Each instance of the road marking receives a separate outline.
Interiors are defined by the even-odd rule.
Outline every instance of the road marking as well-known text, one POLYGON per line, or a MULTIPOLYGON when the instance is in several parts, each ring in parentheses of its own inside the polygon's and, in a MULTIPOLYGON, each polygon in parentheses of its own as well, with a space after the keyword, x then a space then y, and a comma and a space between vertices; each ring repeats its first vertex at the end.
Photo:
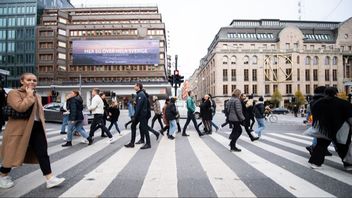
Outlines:
POLYGON ((291 136, 293 136, 298 137, 302 139, 304 139, 308 141, 312 141, 313 138, 305 135, 303 135, 292 133, 284 133, 291 136))
MULTIPOLYGON (((99 141, 92 145, 82 149, 66 157, 51 164, 52 170, 55 175, 59 175, 80 163, 110 145, 105 141, 99 141)), ((15 185, 12 189, 0 190, 0 197, 19 197, 24 195, 36 188, 45 183, 41 170, 37 170, 25 175, 14 181, 15 185)))
MULTIPOLYGON (((308 167, 308 159, 304 157, 295 154, 281 149, 270 145, 266 143, 262 142, 258 142, 257 144, 252 144, 255 145, 255 146, 265 150, 281 157, 296 163, 303 166, 308 167)), ((315 171, 328 176, 335 179, 347 184, 352 185, 352 178, 350 174, 346 174, 346 172, 340 170, 326 165, 325 165, 320 169, 315 169, 315 171)), ((273 140, 273 138, 265 137, 262 138, 264 139, 273 140)), ((249 143, 251 143, 249 140, 245 139, 242 140, 245 141, 249 143)))
POLYGON ((138 197, 178 197, 178 185, 177 176, 176 157, 175 140, 171 141, 167 139, 168 138, 163 136, 160 141, 149 168, 138 197))
MULTIPOLYGON (((249 165, 256 169, 271 179, 276 183, 297 197, 333 197, 335 196, 319 188, 313 184, 303 179, 280 167, 260 157, 254 153, 242 147, 242 152, 232 153, 244 161, 249 165)), ((222 136, 215 133, 210 136, 220 143, 225 147, 228 148, 229 140, 222 136)))
POLYGON ((109 185, 116 177, 138 151, 139 147, 132 149, 122 147, 119 151, 105 161, 95 169, 86 175, 85 175, 83 179, 65 192, 59 197, 99 197, 109 185))
POLYGON ((218 197, 255 197, 255 195, 240 179, 212 150, 198 137, 194 136, 190 136, 188 139, 192 148, 200 162, 200 163, 207 175, 218 197))

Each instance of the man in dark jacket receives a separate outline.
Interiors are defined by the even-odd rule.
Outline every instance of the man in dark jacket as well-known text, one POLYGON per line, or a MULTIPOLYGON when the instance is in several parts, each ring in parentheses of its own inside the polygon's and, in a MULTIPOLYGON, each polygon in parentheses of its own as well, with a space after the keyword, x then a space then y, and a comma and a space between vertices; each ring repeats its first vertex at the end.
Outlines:
POLYGON ((261 137, 261 132, 264 130, 265 126, 265 118, 264 113, 265 109, 263 101, 264 101, 264 98, 261 96, 256 104, 254 108, 254 115, 257 121, 258 127, 255 131, 255 133, 259 136, 257 137, 261 137))
POLYGON ((151 148, 150 138, 149 135, 148 130, 148 126, 147 122, 150 116, 149 114, 148 116, 147 98, 143 90, 143 86, 142 83, 136 83, 134 87, 135 90, 137 95, 136 96, 136 105, 134 117, 132 118, 131 135, 131 140, 129 144, 125 145, 125 147, 130 148, 134 147, 136 134, 136 126, 139 122, 140 124, 139 128, 141 132, 142 135, 143 133, 146 139, 146 144, 140 148, 143 149, 147 149, 151 148))

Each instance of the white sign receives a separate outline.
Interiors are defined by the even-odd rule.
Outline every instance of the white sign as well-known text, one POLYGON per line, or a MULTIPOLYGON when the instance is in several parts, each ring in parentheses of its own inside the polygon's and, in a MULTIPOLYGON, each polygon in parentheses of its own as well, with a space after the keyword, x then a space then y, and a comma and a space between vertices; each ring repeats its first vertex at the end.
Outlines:
POLYGON ((10 72, 6 70, 0 69, 0 74, 7 75, 7 76, 10 75, 10 72))

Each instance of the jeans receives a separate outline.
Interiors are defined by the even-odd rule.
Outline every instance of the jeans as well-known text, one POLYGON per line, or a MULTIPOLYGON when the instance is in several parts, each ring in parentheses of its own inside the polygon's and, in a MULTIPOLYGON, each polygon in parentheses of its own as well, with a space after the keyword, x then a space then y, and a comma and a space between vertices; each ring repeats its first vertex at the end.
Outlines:
POLYGON ((176 120, 169 120, 170 127, 169 130, 169 135, 171 136, 175 136, 176 131, 177 129, 177 125, 176 120))
POLYGON ((74 129, 80 133, 82 137, 85 137, 83 138, 87 139, 89 135, 88 134, 83 127, 83 121, 79 120, 81 121, 69 121, 68 127, 67 140, 68 141, 72 141, 74 129))
POLYGON ((69 115, 63 115, 63 122, 61 126, 61 132, 66 132, 66 127, 68 124, 69 119, 69 115))
POLYGON ((188 112, 187 115, 187 120, 184 126, 183 130, 183 134, 187 133, 186 132, 187 127, 191 120, 192 120, 193 123, 195 128, 200 136, 201 134, 201 133, 197 125, 197 122, 195 116, 193 112, 188 112))
POLYGON ((110 131, 113 125, 114 125, 118 133, 121 133, 120 129, 119 129, 117 121, 111 121, 110 126, 108 128, 109 132, 110 131))
POLYGON ((265 124, 265 119, 263 118, 256 118, 258 126, 258 127, 255 131, 256 134, 257 132, 259 138, 261 136, 261 132, 265 129, 265 125, 264 122, 265 124))

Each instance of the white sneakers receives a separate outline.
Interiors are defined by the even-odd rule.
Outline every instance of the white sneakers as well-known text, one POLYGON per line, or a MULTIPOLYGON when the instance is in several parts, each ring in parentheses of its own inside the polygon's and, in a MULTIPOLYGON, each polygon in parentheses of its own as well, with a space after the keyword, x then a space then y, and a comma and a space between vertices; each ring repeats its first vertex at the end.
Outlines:
POLYGON ((14 186, 14 182, 12 180, 10 176, 0 176, 0 188, 1 188, 5 189, 10 188, 14 186))
POLYGON ((86 139, 84 137, 81 141, 81 143, 88 144, 90 142, 86 139))
POLYGON ((108 143, 112 144, 116 139, 115 140, 114 135, 112 138, 108 139, 107 143, 108 143))
POLYGON ((52 177, 48 180, 46 182, 46 186, 47 188, 51 188, 59 185, 65 181, 65 178, 59 178, 55 176, 52 177))
POLYGON ((310 168, 315 169, 319 169, 323 166, 319 166, 312 163, 310 163, 309 162, 310 168))

